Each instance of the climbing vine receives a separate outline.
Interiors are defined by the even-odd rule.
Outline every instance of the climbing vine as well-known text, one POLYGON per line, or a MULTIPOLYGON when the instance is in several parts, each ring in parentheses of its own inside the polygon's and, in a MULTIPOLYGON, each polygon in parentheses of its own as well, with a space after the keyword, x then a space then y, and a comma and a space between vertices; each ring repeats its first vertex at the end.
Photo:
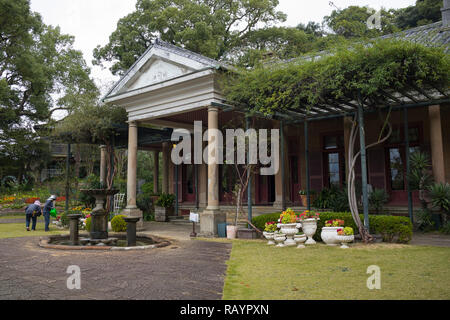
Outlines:
MULTIPOLYGON (((429 47, 405 41, 391 40, 380 40, 362 44, 357 44, 350 48, 338 48, 333 52, 323 53, 321 57, 310 58, 231 73, 225 79, 224 92, 229 103, 245 106, 249 111, 256 111, 267 115, 286 110, 308 111, 310 106, 340 104, 344 101, 364 105, 368 107, 383 107, 387 105, 386 92, 398 91, 407 92, 414 88, 420 88, 425 91, 430 88, 436 88, 442 92, 447 90, 450 82, 450 58, 442 49, 429 47)), ((355 189, 355 164, 361 152, 355 153, 354 147, 357 135, 358 117, 354 115, 348 146, 348 195, 351 212, 364 243, 371 242, 373 238, 360 220, 355 189)), ((377 141, 367 145, 366 149, 382 143, 388 139, 392 131, 389 121, 390 109, 389 109, 377 141)))

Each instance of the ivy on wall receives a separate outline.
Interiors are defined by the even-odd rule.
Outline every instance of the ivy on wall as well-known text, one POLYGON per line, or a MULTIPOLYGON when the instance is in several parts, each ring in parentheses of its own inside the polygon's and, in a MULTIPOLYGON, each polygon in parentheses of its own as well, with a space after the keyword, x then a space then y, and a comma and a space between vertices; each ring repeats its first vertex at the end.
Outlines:
POLYGON ((429 47, 407 41, 384 39, 369 42, 365 44, 357 44, 351 47, 337 48, 319 57, 269 65, 249 70, 228 73, 224 82, 224 90, 227 100, 236 104, 244 105, 253 110, 267 114, 271 114, 284 109, 307 109, 311 106, 342 100, 354 100, 359 91, 367 104, 379 105, 385 99, 382 90, 389 91, 406 91, 415 86, 425 89, 432 87, 447 89, 449 84, 450 58, 441 48, 429 47))

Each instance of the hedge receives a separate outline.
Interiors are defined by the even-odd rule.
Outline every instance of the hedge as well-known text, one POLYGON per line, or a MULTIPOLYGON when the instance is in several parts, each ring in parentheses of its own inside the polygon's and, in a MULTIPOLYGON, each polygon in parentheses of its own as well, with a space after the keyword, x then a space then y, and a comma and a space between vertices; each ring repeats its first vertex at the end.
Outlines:
POLYGON ((124 219, 125 215, 117 215, 113 217, 111 221, 111 227, 114 232, 123 232, 127 230, 127 224, 124 219))
MULTIPOLYGON (((411 222, 408 217, 399 216, 377 215, 369 215, 370 232, 374 234, 380 234, 385 242, 392 242, 407 243, 411 240, 413 227, 411 222)), ((314 239, 318 241, 321 241, 320 233, 325 221, 335 219, 341 219, 345 221, 345 226, 349 226, 353 228, 356 234, 359 232, 354 221, 350 213, 344 212, 322 212, 320 215, 320 219, 318 222, 318 227, 314 239)), ((253 218, 252 222, 258 229, 263 230, 266 222, 277 221, 281 212, 277 212, 275 213, 265 214, 253 218)), ((362 222, 364 219, 363 215, 360 216, 362 222)))

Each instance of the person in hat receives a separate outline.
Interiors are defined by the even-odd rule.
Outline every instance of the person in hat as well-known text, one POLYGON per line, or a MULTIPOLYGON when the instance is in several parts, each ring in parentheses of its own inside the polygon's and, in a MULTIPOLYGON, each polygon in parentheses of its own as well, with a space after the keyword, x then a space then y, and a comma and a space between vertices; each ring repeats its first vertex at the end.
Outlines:
POLYGON ((25 210, 26 216, 26 230, 30 232, 30 220, 32 220, 32 225, 31 230, 35 231, 37 219, 37 217, 41 215, 42 213, 40 200, 36 200, 33 204, 28 205, 25 210))
POLYGON ((45 220, 45 230, 46 232, 49 231, 50 217, 50 212, 55 206, 55 204, 54 203, 57 197, 55 195, 51 195, 44 204, 43 213, 45 220))

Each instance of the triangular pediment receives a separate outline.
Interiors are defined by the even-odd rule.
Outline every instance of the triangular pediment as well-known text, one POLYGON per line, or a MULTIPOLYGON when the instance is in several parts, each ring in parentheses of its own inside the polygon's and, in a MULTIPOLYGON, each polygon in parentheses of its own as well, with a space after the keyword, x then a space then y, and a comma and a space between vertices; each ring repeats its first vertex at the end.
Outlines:
POLYGON ((175 78, 193 71, 195 70, 189 67, 177 64, 171 61, 166 61, 158 57, 153 57, 147 64, 143 66, 135 76, 125 86, 127 90, 132 90, 142 88, 152 84, 175 78))
POLYGON ((106 96, 106 98, 131 91, 137 90, 143 88, 172 79, 209 67, 216 67, 220 65, 217 61, 208 58, 164 42, 159 40, 154 43, 133 65, 115 85, 106 96))

